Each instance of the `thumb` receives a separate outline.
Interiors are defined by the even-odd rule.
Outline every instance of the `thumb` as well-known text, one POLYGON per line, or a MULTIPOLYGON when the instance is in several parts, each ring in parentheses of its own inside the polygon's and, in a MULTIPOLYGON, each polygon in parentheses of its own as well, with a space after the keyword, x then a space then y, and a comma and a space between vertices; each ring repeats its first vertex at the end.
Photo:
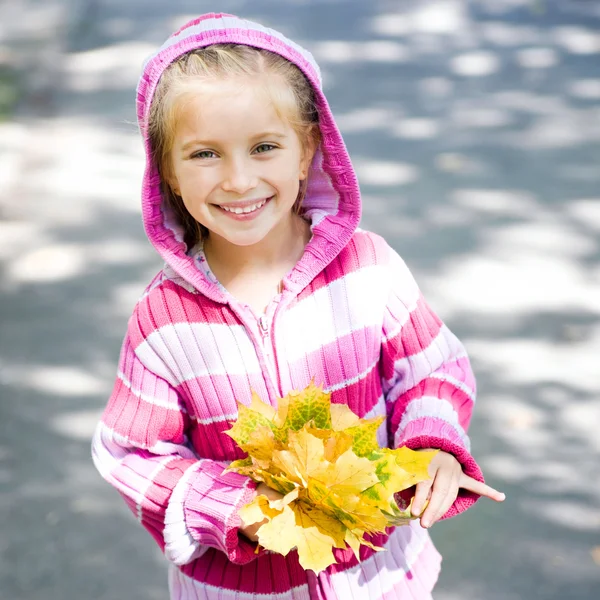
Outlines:
POLYGON ((428 501, 431 495, 432 480, 427 480, 417 484, 415 493, 412 504, 411 510, 412 516, 420 516, 425 508, 428 501))

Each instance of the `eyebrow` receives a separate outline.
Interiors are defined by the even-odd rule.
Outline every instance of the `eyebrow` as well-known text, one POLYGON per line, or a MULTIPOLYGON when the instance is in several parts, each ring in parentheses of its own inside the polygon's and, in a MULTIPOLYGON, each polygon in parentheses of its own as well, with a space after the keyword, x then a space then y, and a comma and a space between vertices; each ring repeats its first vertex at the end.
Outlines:
MULTIPOLYGON (((181 148, 182 151, 186 151, 190 148, 197 146, 204 146, 211 147, 220 145, 216 141, 212 140, 202 140, 194 139, 185 143, 181 148)), ((274 138, 283 139, 288 136, 284 133, 272 131, 268 131, 266 132, 259 133, 250 138, 254 140, 268 138, 274 138)))

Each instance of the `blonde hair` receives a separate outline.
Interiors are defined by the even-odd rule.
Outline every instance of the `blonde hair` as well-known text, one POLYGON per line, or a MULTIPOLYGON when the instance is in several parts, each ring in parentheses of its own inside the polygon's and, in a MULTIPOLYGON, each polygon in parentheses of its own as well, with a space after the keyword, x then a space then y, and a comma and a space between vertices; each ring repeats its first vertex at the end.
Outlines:
MULTIPOLYGON (((196 244, 207 232, 191 215, 185 207, 182 198, 178 196, 167 182, 171 175, 171 155, 177 124, 179 99, 190 91, 190 81, 221 77, 273 75, 265 78, 265 84, 278 116, 290 123, 302 143, 316 148, 321 140, 314 91, 309 81, 296 65, 275 53, 240 44, 216 44, 186 53, 169 65, 162 75, 151 103, 148 124, 148 133, 154 160, 161 174, 163 197, 175 212, 184 228, 184 240, 189 248, 196 244)), ((307 179, 303 179, 293 210, 300 214, 302 201, 306 192, 307 179)))

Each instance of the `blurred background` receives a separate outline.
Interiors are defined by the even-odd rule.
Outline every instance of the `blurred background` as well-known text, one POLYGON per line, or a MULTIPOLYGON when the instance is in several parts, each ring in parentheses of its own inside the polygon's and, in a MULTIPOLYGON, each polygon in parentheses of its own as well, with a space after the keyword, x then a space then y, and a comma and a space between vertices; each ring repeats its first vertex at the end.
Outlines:
POLYGON ((482 501, 465 515, 437 525, 431 533, 446 559, 435 600, 598 600, 600 591, 600 2, 594 0, 169 0, 0 0, 0 596, 1 600, 166 599, 166 565, 150 536, 138 526, 115 491, 99 478, 90 459, 90 437, 111 389, 127 319, 140 292, 162 265, 143 234, 139 207, 143 153, 134 122, 134 92, 142 60, 190 17, 209 11, 231 12, 275 28, 311 50, 322 66, 326 91, 358 172, 364 199, 363 226, 384 235, 406 260, 431 303, 469 349, 479 381, 479 399, 471 429, 474 452, 492 485, 508 494, 504 506, 482 501))

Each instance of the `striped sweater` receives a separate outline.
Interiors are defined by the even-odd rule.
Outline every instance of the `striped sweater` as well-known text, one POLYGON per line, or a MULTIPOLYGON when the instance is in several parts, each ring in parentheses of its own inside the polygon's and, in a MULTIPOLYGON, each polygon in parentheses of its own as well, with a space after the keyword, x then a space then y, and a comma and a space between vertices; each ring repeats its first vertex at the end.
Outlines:
MULTIPOLYGON (((483 481, 480 470, 470 453, 467 431, 475 398, 475 381, 463 347, 429 307, 402 259, 377 235, 359 229, 360 195, 355 173, 322 91, 318 67, 310 54, 277 32, 232 16, 209 14, 193 21, 172 36, 147 62, 138 88, 138 115, 148 157, 142 192, 143 217, 147 235, 165 261, 165 268, 155 277, 134 309, 122 347, 116 383, 93 439, 93 459, 101 475, 118 490, 138 520, 156 540, 170 563, 169 587, 172 600, 221 599, 243 600, 342 599, 429 599, 440 568, 440 558, 427 533, 416 523, 391 530, 373 540, 389 551, 376 553, 363 546, 359 563, 350 551, 336 550, 337 563, 318 575, 301 568, 294 550, 286 557, 260 550, 239 533, 238 509, 254 497, 256 486, 250 479, 235 473, 222 474, 227 463, 244 456, 225 432, 237 417, 237 402, 250 403, 252 389, 274 406, 278 398, 313 381, 332 393, 332 402, 346 404, 361 417, 388 416, 378 432, 381 445, 442 449, 457 457, 467 475, 483 481), (156 84, 166 65, 188 50, 219 42, 244 43, 276 52, 298 65, 315 88, 323 141, 311 166, 303 214, 311 225, 312 237, 296 267, 284 278, 282 289, 260 316, 230 295, 212 276, 201 247, 188 250, 183 241, 182 228, 162 201, 159 175, 145 134, 148 112, 156 84)), ((445 517, 461 513, 478 498, 473 493, 461 493, 445 517)))

